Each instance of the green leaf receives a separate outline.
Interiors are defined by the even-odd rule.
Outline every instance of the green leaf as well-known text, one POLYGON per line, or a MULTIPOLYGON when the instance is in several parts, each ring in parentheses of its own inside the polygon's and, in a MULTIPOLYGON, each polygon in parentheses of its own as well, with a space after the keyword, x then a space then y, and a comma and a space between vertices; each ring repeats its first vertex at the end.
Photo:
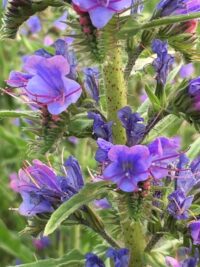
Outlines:
POLYGON ((161 136, 167 132, 167 131, 171 125, 174 125, 176 128, 176 125, 180 125, 181 122, 182 124, 183 119, 171 114, 162 119, 150 132, 145 140, 145 144, 147 141, 147 143, 151 141, 156 138, 156 137, 161 136))
POLYGON ((17 32, 19 28, 28 18, 36 13, 44 10, 49 6, 57 7, 61 6, 65 4, 63 0, 27 0, 23 1, 13 0, 8 2, 6 10, 3 18, 3 22, 1 30, 1 39, 7 38, 11 38, 12 39, 16 37, 17 32))
POLYGON ((100 182, 94 183, 88 183, 81 189, 79 193, 76 194, 71 198, 67 201, 62 204, 51 216, 45 228, 44 233, 45 236, 50 234, 55 231, 64 220, 65 220, 73 213, 82 206, 87 204, 92 201, 98 198, 105 193, 108 189, 107 184, 108 186, 108 183, 103 181, 100 182))
POLYGON ((138 25, 138 24, 134 22, 133 18, 128 19, 127 23, 124 26, 119 32, 118 35, 120 38, 129 37, 134 36, 138 31, 148 29, 159 27, 176 23, 178 23, 191 20, 192 19, 200 18, 200 12, 196 12, 189 15, 188 14, 184 15, 180 15, 170 16, 152 20, 142 24, 138 25))
POLYGON ((200 137, 199 137, 191 144, 190 148, 187 153, 186 153, 189 158, 192 159, 196 158, 199 154, 200 152, 200 137))
POLYGON ((38 117, 38 113, 33 111, 22 111, 6 110, 0 110, 0 119, 3 118, 24 118, 33 119, 38 117))
POLYGON ((17 234, 14 233, 8 229, 2 220, 0 220, 0 248, 17 258, 19 258, 23 261, 25 262, 29 262, 33 260, 34 258, 32 253, 26 246, 22 244, 22 242, 17 234))
POLYGON ((65 267, 67 266, 72 267, 74 266, 79 267, 83 266, 85 259, 84 261, 84 256, 77 250, 73 250, 61 258, 55 259, 49 259, 41 260, 34 262, 26 264, 19 265, 19 267, 61 267, 61 266, 65 267))
POLYGON ((159 100, 152 90, 149 86, 150 85, 145 84, 145 90, 149 98, 149 99, 151 102, 155 110, 159 110, 161 107, 160 101, 159 100))

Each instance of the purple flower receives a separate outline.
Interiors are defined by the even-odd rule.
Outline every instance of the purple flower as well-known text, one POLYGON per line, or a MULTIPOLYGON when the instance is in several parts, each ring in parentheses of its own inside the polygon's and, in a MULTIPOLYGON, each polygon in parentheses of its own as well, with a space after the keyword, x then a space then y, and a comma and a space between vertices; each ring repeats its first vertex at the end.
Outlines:
POLYGON ((11 71, 10 76, 9 74, 9 79, 6 81, 9 86, 18 88, 22 87, 21 88, 26 86, 28 82, 33 76, 33 75, 25 73, 15 71, 11 71))
POLYGON ((98 148, 96 152, 95 159, 97 161, 101 163, 108 161, 109 161, 108 157, 108 153, 113 145, 113 144, 101 138, 98 138, 97 142, 98 146, 98 148))
MULTIPOLYGON (((50 58, 47 58, 35 55, 28 58, 25 64, 24 69, 33 77, 25 81, 25 92, 28 98, 32 101, 36 103, 40 106, 47 106, 49 112, 54 115, 57 115, 66 110, 69 105, 76 102, 79 98, 81 94, 82 90, 79 84, 73 80, 65 77, 70 71, 70 67, 68 61, 62 56, 54 56, 50 58)), ((19 77, 23 78, 24 76, 19 77)))
POLYGON ((67 26, 66 19, 67 21, 67 12, 65 11, 61 17, 59 17, 55 22, 54 20, 53 26, 59 30, 62 31, 66 30, 67 26))
POLYGON ((92 253, 88 253, 87 255, 86 253, 85 259, 86 257, 85 267, 105 267, 105 266, 103 262, 99 257, 92 253))
POLYGON ((187 14, 200 11, 200 3, 199 5, 198 1, 188 0, 162 0, 158 3, 157 8, 157 9, 160 13, 160 16, 166 16, 178 14, 187 14))
POLYGON ((182 261, 178 261, 177 259, 167 256, 166 258, 166 262, 167 266, 174 267, 195 267, 199 266, 197 265, 198 263, 196 258, 193 258, 191 257, 182 261))
POLYGON ((106 254, 107 257, 113 259, 114 263, 114 266, 117 267, 128 267, 129 261, 129 253, 128 249, 124 248, 119 249, 117 250, 118 249, 109 248, 106 254))
POLYGON ((153 61, 153 66, 157 74, 156 78, 158 83, 163 85, 167 82, 166 81, 169 71, 170 68, 174 62, 174 57, 168 54, 167 43, 168 42, 164 42, 158 39, 155 39, 152 43, 152 48, 153 52, 157 54, 157 58, 153 61))
POLYGON ((88 118, 94 120, 93 127, 93 131, 94 135, 98 138, 103 138, 105 140, 112 142, 112 122, 105 122, 100 114, 98 114, 94 112, 88 112, 88 118))
POLYGON ((183 220, 188 218, 188 210, 190 207, 192 203, 194 197, 192 196, 190 196, 186 197, 185 193, 180 189, 179 189, 175 191, 168 196, 169 203, 168 208, 168 212, 175 218, 179 220, 183 220))
POLYGON ((92 23, 96 28, 103 28, 110 20, 115 14, 119 13, 125 9, 130 7, 132 3, 132 0, 82 0, 72 0, 73 3, 78 6, 81 10, 86 11, 89 13, 92 23))
POLYGON ((26 22, 27 25, 29 30, 30 30, 30 32, 34 34, 35 33, 37 33, 41 31, 42 27, 41 22, 38 16, 34 15, 36 16, 31 16, 26 22))
POLYGON ((193 244, 195 245, 199 245, 200 243, 200 221, 194 221, 190 223, 189 226, 188 226, 193 240, 193 244))
POLYGON ((152 163, 150 168, 150 172, 152 176, 156 179, 159 179, 164 177, 168 175, 169 169, 169 164, 179 157, 180 153, 176 152, 179 148, 179 143, 175 138, 171 139, 163 137, 160 137, 156 139, 151 143, 148 146, 152 159, 152 163))
POLYGON ((2 7, 5 8, 7 4, 8 0, 3 0, 2 3, 2 7))
POLYGON ((132 113, 131 107, 127 106, 118 111, 118 116, 123 126, 126 130, 127 140, 127 144, 128 146, 132 146, 139 143, 142 138, 143 138, 145 131, 145 126, 143 123, 144 119, 140 117, 141 116, 137 113, 132 113))
POLYGON ((58 205, 67 200, 76 193, 82 188, 84 183, 80 167, 76 159, 72 157, 69 157, 64 166, 67 168, 67 177, 63 177, 57 176, 53 170, 38 160, 34 160, 32 165, 20 170, 18 176, 12 176, 10 186, 13 190, 19 193, 22 197, 23 201, 19 208, 19 213, 25 216, 34 216, 35 214, 52 212, 58 205))
POLYGON ((188 91, 188 92, 193 104, 193 109, 199 111, 200 109, 200 77, 194 79, 192 79, 189 84, 188 91))
POLYGON ((130 192, 138 190, 138 184, 139 182, 147 180, 149 175, 148 169, 151 164, 151 160, 149 151, 147 147, 143 145, 138 145, 130 147, 125 146, 121 145, 115 145, 111 147, 108 153, 108 158, 111 162, 105 169, 103 173, 103 179, 112 181, 117 184, 120 189, 126 192, 130 192))
POLYGON ((181 67, 179 74, 181 77, 182 78, 190 78, 194 72, 195 70, 194 65, 193 67, 193 63, 188 63, 190 64, 187 64, 181 67))
POLYGON ((47 237, 42 236, 38 239, 33 239, 33 244, 37 250, 42 250, 48 247, 49 245, 50 247, 51 242, 49 238, 47 237))
POLYGON ((83 71, 85 75, 85 87, 90 96, 98 103, 99 101, 99 80, 98 82, 99 76, 99 72, 98 68, 85 68, 83 71))
POLYGON ((111 206, 108 200, 106 199, 108 198, 102 198, 104 199, 99 199, 94 201, 94 204, 96 208, 101 209, 107 209, 111 208, 111 206))

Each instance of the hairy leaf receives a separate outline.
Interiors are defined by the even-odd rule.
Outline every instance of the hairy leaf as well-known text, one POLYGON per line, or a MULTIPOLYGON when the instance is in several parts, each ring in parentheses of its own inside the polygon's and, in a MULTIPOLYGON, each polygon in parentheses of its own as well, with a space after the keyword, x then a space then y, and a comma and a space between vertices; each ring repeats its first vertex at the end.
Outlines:
POLYGON ((60 206, 51 216, 46 226, 44 231, 44 235, 48 235, 55 231, 64 220, 66 219, 73 213, 78 209, 84 205, 85 205, 99 197, 103 195, 108 189, 107 185, 109 183, 105 182, 100 181, 102 182, 93 183, 89 183, 85 185, 81 191, 77 194, 76 194, 71 198, 60 206))
POLYGON ((61 258, 55 259, 49 259, 41 260, 34 262, 26 264, 19 265, 19 267, 55 267, 68 266, 72 267, 74 266, 79 267, 83 266, 84 260, 84 256, 77 250, 73 250, 61 258))

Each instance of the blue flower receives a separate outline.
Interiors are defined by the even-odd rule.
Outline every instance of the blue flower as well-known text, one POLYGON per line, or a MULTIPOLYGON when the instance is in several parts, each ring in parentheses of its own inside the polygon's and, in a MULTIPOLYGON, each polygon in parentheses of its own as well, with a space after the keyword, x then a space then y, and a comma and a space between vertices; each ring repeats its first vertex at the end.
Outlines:
POLYGON ((127 144, 128 146, 132 146, 139 143, 143 137, 145 132, 145 126, 143 123, 144 119, 140 117, 141 116, 137 113, 132 113, 131 107, 127 106, 118 111, 118 116, 123 126, 126 130, 127 140, 127 144))
POLYGON ((188 210, 190 207, 192 203, 194 197, 193 196, 189 196, 187 197, 185 193, 180 189, 179 189, 175 191, 168 196, 169 203, 168 208, 167 207, 169 213, 175 218, 179 220, 183 220, 188 218, 189 217, 188 210))
POLYGON ((95 160, 102 163, 110 160, 108 158, 108 153, 113 145, 113 144, 101 138, 98 138, 97 142, 98 146, 98 148, 95 155, 95 160))
POLYGON ((34 33, 32 34, 40 32, 42 28, 41 22, 38 16, 34 15, 36 16, 31 16, 26 22, 27 25, 31 33, 34 33))
POLYGON ((38 160, 34 160, 32 165, 20 170, 18 176, 12 176, 10 186, 13 190, 19 193, 22 197, 23 201, 19 208, 19 213, 25 216, 33 216, 40 213, 47 213, 51 212, 64 201, 68 200, 70 198, 79 191, 83 187, 84 183, 80 167, 77 161, 74 157, 69 157, 65 163, 66 173, 67 173, 66 177, 58 176, 55 173, 52 169, 38 160))
POLYGON ((105 122, 100 114, 98 114, 94 112, 88 112, 88 118, 94 120, 93 127, 93 131, 94 135, 98 138, 101 138, 110 142, 112 142, 112 122, 105 122))
POLYGON ((157 74, 156 78, 158 83, 163 85, 167 82, 166 81, 170 68, 174 62, 174 57, 168 54, 167 43, 168 42, 164 42, 158 39, 155 39, 152 43, 152 48, 153 52, 157 54, 157 58, 153 61, 153 66, 157 74))
POLYGON ((130 147, 125 146, 121 145, 115 145, 111 147, 108 153, 108 158, 111 163, 107 166, 103 172, 103 179, 112 181, 117 184, 120 189, 126 192, 138 191, 138 183, 147 180, 149 175, 149 171, 148 170, 151 164, 150 152, 146 146, 142 145, 138 145, 130 147))
POLYGON ((105 267, 105 266, 103 262, 99 257, 92 253, 88 253, 87 255, 86 253, 85 259, 86 257, 85 267, 105 267))
POLYGON ((106 254, 107 257, 111 258, 114 262, 114 267, 128 267, 129 261, 129 253, 128 249, 124 248, 120 249, 116 250, 118 249, 109 248, 106 254))
POLYGON ((99 86, 98 82, 99 76, 99 72, 98 68, 94 68, 88 67, 90 68, 84 68, 83 73, 84 71, 85 77, 85 87, 90 96, 98 103, 99 101, 99 86))

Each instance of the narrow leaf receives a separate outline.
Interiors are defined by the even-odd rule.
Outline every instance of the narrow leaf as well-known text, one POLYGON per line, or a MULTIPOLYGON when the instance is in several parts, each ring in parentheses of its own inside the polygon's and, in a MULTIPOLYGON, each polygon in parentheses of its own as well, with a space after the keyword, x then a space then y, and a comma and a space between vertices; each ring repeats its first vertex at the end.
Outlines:
POLYGON ((21 118, 19 117, 24 118, 28 118, 30 119, 38 117, 38 113, 33 111, 22 111, 6 110, 0 110, 0 118, 21 118))
MULTIPOLYGON (((74 266, 78 267, 83 266, 84 260, 84 256, 77 250, 73 250, 61 258, 55 259, 49 259, 41 260, 34 262, 26 264, 19 265, 19 267, 57 267, 67 266, 71 267, 74 266)), ((9 267, 13 267, 15 266, 11 266, 9 267)))
POLYGON ((84 186, 82 190, 67 201, 62 204, 51 216, 45 228, 44 233, 45 236, 50 234, 56 230, 62 222, 78 209, 84 205, 85 205, 99 197, 108 190, 108 186, 107 188, 108 182, 104 182, 100 181, 102 182, 93 183, 89 183, 84 186))

